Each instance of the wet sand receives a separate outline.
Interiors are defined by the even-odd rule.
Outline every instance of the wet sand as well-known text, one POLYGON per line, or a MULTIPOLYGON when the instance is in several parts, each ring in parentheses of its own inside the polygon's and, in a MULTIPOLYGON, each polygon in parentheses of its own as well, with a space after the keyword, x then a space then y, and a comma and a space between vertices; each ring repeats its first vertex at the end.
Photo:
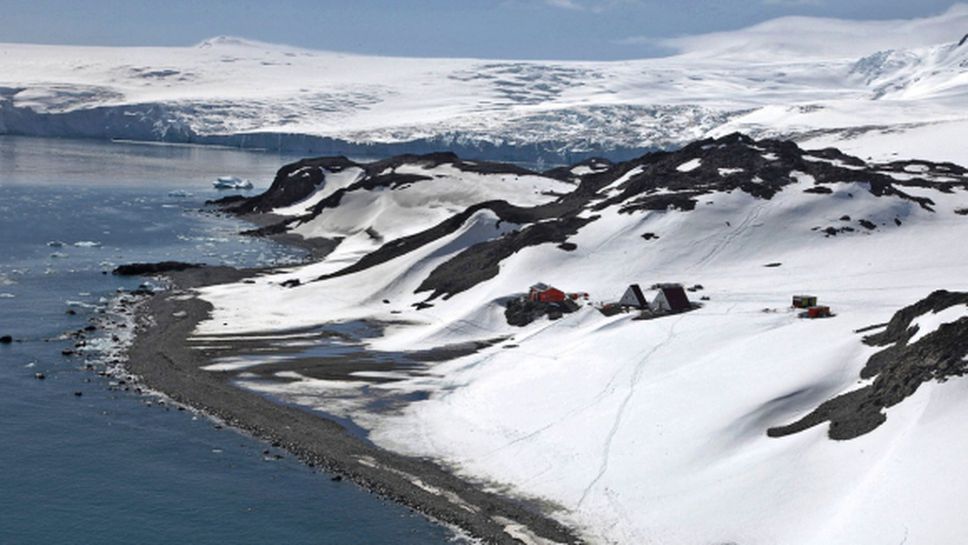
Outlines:
MULTIPOLYGON (((385 498, 404 504, 435 520, 458 527, 469 534, 490 543, 580 543, 574 532, 544 514, 554 507, 534 501, 527 502, 485 491, 484 486, 457 477, 435 463, 389 452, 353 435, 339 424, 320 415, 289 405, 278 404, 254 392, 243 390, 231 384, 235 374, 204 371, 202 367, 212 363, 204 351, 192 349, 188 339, 197 324, 209 315, 211 305, 195 297, 185 297, 185 290, 195 287, 238 280, 253 273, 223 267, 208 267, 169 274, 176 288, 149 298, 139 309, 137 336, 129 352, 128 367, 150 387, 169 395, 173 400, 200 410, 230 425, 287 450, 309 465, 323 469, 334 477, 343 477, 385 498)), ((367 369, 368 363, 347 361, 340 364, 340 374, 367 369)))

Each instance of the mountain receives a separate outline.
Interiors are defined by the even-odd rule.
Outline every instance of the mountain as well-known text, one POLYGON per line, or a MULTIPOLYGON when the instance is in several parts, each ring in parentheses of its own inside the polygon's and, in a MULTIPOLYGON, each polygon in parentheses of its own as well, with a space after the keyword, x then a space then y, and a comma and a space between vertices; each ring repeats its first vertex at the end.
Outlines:
POLYGON ((261 234, 321 241, 336 249, 320 260, 197 291, 214 309, 191 339, 202 350, 247 337, 264 344, 257 355, 216 360, 209 369, 232 374, 237 385, 353 421, 380 447, 436 461, 491 490, 538 501, 594 543, 958 543, 967 529, 960 516, 968 480, 958 468, 968 445, 962 419, 968 407, 968 278, 968 252, 968 170, 956 164, 916 160, 870 162, 832 148, 804 149, 793 142, 731 134, 618 162, 596 159, 539 173, 512 166, 463 159, 453 154, 407 155, 367 164, 339 157, 308 159, 284 167, 264 195, 226 200, 221 206, 259 221, 261 234), (368 348, 362 367, 339 377, 340 358, 313 351, 321 323, 366 330, 353 338, 368 348), (684 312, 620 311, 613 306, 633 283, 650 302, 669 283, 680 283, 693 304, 684 312), (546 306, 520 299, 538 281, 577 295, 578 305, 546 306), (790 304, 796 295, 816 296, 833 316, 808 319, 790 304), (265 356, 267 347, 290 354, 265 356))
POLYGON ((939 16, 907 21, 847 21, 787 17, 739 31, 668 40, 680 53, 671 57, 617 62, 575 62, 394 58, 314 51, 225 37, 182 48, 129 48, 0 44, 0 133, 203 143, 295 151, 300 153, 375 157, 449 150, 466 157, 561 164, 598 156, 624 161, 648 150, 674 148, 697 139, 740 131, 756 136, 792 139, 809 147, 835 146, 861 157, 888 160, 893 156, 968 163, 963 146, 953 144, 968 125, 963 106, 967 96, 965 46, 956 45, 968 27, 968 7, 960 3, 939 16))

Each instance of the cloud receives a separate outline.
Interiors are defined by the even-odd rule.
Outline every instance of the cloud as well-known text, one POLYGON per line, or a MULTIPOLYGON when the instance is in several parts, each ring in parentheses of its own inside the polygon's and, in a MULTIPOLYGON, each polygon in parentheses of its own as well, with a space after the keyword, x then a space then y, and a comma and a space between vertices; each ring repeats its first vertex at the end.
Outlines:
MULTIPOLYGON (((858 58, 881 50, 915 48, 956 42, 963 36, 968 25, 968 4, 960 3, 954 5, 942 14, 912 19, 880 20, 851 20, 798 16, 790 16, 773 19, 742 29, 674 37, 659 37, 644 35, 635 35, 613 40, 614 44, 664 50, 670 53, 762 59, 773 56, 792 57, 858 58)), ((798 1, 803 0, 760 0, 761 2, 798 1)))
POLYGON ((641 0, 543 0, 543 4, 549 7, 573 11, 578 11, 596 13, 600 13, 625 6, 636 6, 641 4, 641 0))
POLYGON ((586 7, 583 5, 578 3, 573 0, 544 0, 544 2, 547 6, 563 9, 577 11, 585 11, 586 7))

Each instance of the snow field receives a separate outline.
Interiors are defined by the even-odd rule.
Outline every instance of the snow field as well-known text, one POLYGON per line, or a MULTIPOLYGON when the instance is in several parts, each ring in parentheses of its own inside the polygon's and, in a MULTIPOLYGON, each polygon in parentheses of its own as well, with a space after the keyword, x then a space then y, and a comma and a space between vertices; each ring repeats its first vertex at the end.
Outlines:
MULTIPOLYGON (((887 542, 954 543, 964 529, 957 523, 937 523, 960 498, 968 479, 952 467, 968 444, 957 418, 966 409, 961 381, 924 385, 914 396, 889 410, 885 425, 846 443, 829 441, 824 425, 780 439, 767 438, 765 429, 794 421, 828 398, 860 386, 859 370, 873 352, 853 330, 888 320, 895 311, 938 289, 967 290, 968 255, 959 251, 968 233, 968 221, 951 211, 968 203, 967 193, 918 190, 936 201, 935 214, 901 198, 871 196, 864 184, 833 184, 830 196, 804 193, 814 180, 794 172, 797 181, 766 201, 738 191, 699 196, 696 210, 621 214, 612 206, 568 240, 579 247, 568 253, 551 244, 525 248, 501 263, 500 275, 419 312, 409 306, 429 295, 412 293, 432 269, 460 249, 493 236, 497 217, 483 210, 458 231, 419 250, 358 273, 286 289, 276 283, 292 275, 308 280, 334 268, 328 260, 248 283, 204 288, 201 295, 216 307, 211 320, 200 324, 198 335, 266 332, 362 318, 401 319, 368 345, 375 350, 411 350, 508 335, 507 341, 394 382, 367 386, 386 393, 429 392, 430 397, 387 413, 367 412, 359 400, 361 383, 303 379, 284 386, 250 385, 356 421, 382 446, 412 455, 434 457, 461 474, 524 497, 539 497, 561 507, 558 516, 582 529, 593 542, 875 544, 887 542), (632 321, 630 314, 607 318, 588 307, 554 322, 543 319, 522 329, 506 325, 498 299, 524 290, 538 280, 568 291, 588 291, 594 301, 616 300, 628 284, 675 281, 706 286, 689 297, 711 296, 698 311, 649 321, 632 321), (827 320, 802 320, 787 306, 797 293, 814 293, 838 315, 827 320), (851 226, 856 231, 826 238, 817 228, 851 226), (856 222, 868 218, 878 227, 870 232, 856 222), (642 240, 644 232, 657 233, 659 239, 642 240)), ((964 315, 952 312, 918 318, 926 330, 964 315)))

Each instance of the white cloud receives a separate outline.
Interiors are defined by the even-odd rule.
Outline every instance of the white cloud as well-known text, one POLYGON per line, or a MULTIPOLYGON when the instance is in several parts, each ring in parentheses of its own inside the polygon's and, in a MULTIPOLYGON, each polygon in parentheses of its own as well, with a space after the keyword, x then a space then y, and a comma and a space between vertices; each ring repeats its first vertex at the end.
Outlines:
MULTIPOLYGON (((813 17, 791 16, 774 19, 743 29, 669 38, 658 38, 650 36, 629 36, 611 42, 622 45, 658 47, 674 52, 704 55, 765 58, 771 55, 782 56, 857 58, 880 50, 918 47, 956 42, 963 36, 968 25, 968 4, 960 3, 954 5, 942 14, 909 20, 847 20, 813 17)), ((814 0, 760 0, 764 2, 789 2, 814 0)))
POLYGON ((582 11, 596 13, 600 13, 625 6, 636 6, 641 4, 641 0, 543 0, 544 5, 555 8, 576 11, 582 11))
POLYGON ((586 10, 586 7, 578 3, 573 0, 545 0, 545 4, 552 7, 558 8, 578 11, 582 11, 586 10))

